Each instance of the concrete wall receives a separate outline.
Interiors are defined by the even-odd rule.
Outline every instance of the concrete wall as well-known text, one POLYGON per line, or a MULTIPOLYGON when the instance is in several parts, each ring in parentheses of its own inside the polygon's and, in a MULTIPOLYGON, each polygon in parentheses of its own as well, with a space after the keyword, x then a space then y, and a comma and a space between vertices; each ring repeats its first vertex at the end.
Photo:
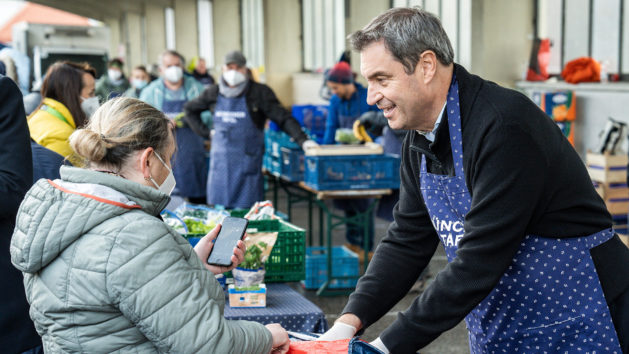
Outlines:
POLYGON ((229 51, 242 49, 239 1, 229 0, 213 0, 213 18, 215 67, 212 72, 215 78, 219 78, 224 57, 229 51))
MULTIPOLYGON (((390 0, 350 0, 350 15, 348 20, 346 23, 346 36, 364 27, 374 18, 390 8, 390 0)), ((352 50, 351 59, 351 65, 354 72, 357 73, 357 80, 365 85, 367 83, 360 73, 360 54, 352 50)), ((349 40, 347 40, 346 49, 351 50, 349 40)))
POLYGON ((292 74, 302 71, 301 11, 300 0, 265 0, 264 5, 264 21, 267 25, 265 29, 265 58, 266 82, 274 91, 283 105, 288 106, 293 103, 292 74))
POLYGON ((166 47, 165 22, 164 8, 161 6, 148 3, 145 7, 146 27, 146 37, 145 39, 147 47, 147 52, 148 64, 158 64, 158 56, 163 52, 166 47))
POLYGON ((472 2, 472 65, 469 69, 474 73, 505 86, 513 87, 516 81, 521 79, 523 71, 527 65, 532 44, 533 30, 533 0, 484 0, 472 2))
POLYGON ((198 55, 198 36, 197 13, 197 5, 196 1, 186 0, 174 0, 175 20, 175 36, 176 50, 179 52, 188 60, 194 56, 198 55))

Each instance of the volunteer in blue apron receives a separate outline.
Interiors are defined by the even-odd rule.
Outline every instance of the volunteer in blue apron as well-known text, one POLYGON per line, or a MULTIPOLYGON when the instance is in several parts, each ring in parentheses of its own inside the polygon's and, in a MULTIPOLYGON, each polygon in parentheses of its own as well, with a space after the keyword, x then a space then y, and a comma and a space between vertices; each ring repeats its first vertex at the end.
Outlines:
POLYGON ((205 187, 207 176, 207 167, 206 152, 203 138, 195 134, 183 121, 184 104, 188 101, 197 97, 203 91, 203 86, 193 78, 183 75, 183 58, 178 52, 167 50, 161 56, 160 70, 162 77, 152 82, 141 91, 140 99, 159 109, 176 124, 177 151, 174 160, 173 171, 177 184, 173 194, 183 197, 194 203, 205 203, 206 198, 205 187))
MULTIPOLYGON (((352 129, 354 122, 359 119, 362 114, 369 111, 377 111, 377 107, 366 103, 367 89, 358 83, 354 81, 354 74, 346 61, 340 61, 326 73, 326 84, 333 95, 330 100, 324 138, 324 144, 336 144, 335 137, 337 129, 352 129)), ((362 227, 354 224, 346 224, 346 241, 345 246, 358 254, 361 261, 364 256, 364 231, 362 227)), ((366 211, 373 201, 369 199, 335 199, 334 206, 344 211, 345 217, 349 218, 366 211)), ((367 236, 367 249, 371 250, 373 243, 374 216, 369 219, 369 230, 367 236)))
POLYGON ((445 248, 449 263, 419 297, 372 343, 385 352, 414 353, 465 319, 471 353, 589 352, 626 353, 629 345, 629 251, 611 229, 612 222, 603 202, 596 193, 582 161, 554 123, 525 96, 471 74, 453 62, 453 51, 446 33, 435 16, 417 8, 396 8, 385 12, 350 37, 353 47, 361 53, 361 71, 369 83, 368 102, 377 104, 383 111, 391 128, 413 130, 403 139, 400 200, 394 210, 394 220, 340 317, 322 339, 347 338, 374 323, 403 297, 430 260, 440 241, 445 248))
POLYGON ((263 199, 262 159, 264 152, 264 126, 267 119, 271 119, 305 149, 316 146, 315 142, 308 139, 298 122, 283 108, 273 92, 268 86, 254 81, 249 77, 245 57, 239 51, 232 51, 225 56, 222 76, 217 85, 211 85, 196 99, 188 102, 185 106, 185 122, 201 137, 210 137, 209 128, 201 121, 200 113, 206 110, 213 111, 213 134, 211 138, 211 152, 209 173, 207 183, 207 204, 220 205, 230 208, 250 208, 254 203, 263 199))

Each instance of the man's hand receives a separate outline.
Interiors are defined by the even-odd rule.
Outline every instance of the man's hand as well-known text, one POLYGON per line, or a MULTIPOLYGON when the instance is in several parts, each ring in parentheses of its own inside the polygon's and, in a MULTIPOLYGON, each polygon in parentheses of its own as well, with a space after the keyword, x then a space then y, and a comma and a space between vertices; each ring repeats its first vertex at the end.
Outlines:
POLYGON ((318 340, 323 341, 331 341, 343 339, 349 339, 353 338, 356 333, 362 326, 362 324, 359 318, 353 314, 349 313, 344 314, 336 320, 332 328, 318 338, 318 340))
POLYGON ((227 267, 217 266, 208 264, 207 260, 212 249, 216 238, 221 228, 221 224, 219 224, 213 229, 209 233, 199 240, 194 249, 204 266, 214 274, 220 274, 231 270, 240 264, 244 260, 244 256, 246 249, 245 243, 239 239, 237 246, 234 249, 231 258, 232 264, 227 267))
POLYGON ((309 140, 311 139, 304 141, 302 144, 302 149, 305 151, 312 148, 317 148, 319 145, 313 140, 309 140))

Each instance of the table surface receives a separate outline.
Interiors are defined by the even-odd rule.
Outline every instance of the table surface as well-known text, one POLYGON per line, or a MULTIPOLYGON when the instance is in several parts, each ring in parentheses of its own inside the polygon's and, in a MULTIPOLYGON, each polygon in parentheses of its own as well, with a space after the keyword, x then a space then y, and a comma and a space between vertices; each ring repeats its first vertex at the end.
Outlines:
POLYGON ((328 323, 322 310, 286 284, 276 283, 272 284, 267 284, 267 308, 231 308, 227 298, 224 313, 224 318, 235 320, 234 319, 255 321, 264 324, 275 323, 279 323, 287 330, 300 332, 323 333, 328 329, 328 323))

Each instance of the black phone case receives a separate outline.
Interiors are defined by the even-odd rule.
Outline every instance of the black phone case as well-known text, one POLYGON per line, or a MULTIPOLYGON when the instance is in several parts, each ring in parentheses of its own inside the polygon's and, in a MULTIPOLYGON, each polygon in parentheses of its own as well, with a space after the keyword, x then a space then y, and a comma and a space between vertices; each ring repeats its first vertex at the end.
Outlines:
MULTIPOLYGON (((219 258, 212 262, 210 260, 214 251, 216 248, 216 242, 219 242, 219 239, 223 233, 225 222, 228 218, 242 220, 244 220, 244 226, 239 236, 234 245, 234 248, 237 244, 237 240, 242 240, 246 232, 248 224, 248 220, 243 218, 226 217, 222 224, 221 230, 217 236, 215 240, 215 246, 212 250, 208 256, 207 262, 211 265, 222 266, 229 266, 232 264, 231 259, 231 254, 227 255, 227 259, 223 259, 219 258), (219 262, 222 260, 226 261, 222 263, 219 262)), ((227 237, 224 234, 223 237, 227 237)))

